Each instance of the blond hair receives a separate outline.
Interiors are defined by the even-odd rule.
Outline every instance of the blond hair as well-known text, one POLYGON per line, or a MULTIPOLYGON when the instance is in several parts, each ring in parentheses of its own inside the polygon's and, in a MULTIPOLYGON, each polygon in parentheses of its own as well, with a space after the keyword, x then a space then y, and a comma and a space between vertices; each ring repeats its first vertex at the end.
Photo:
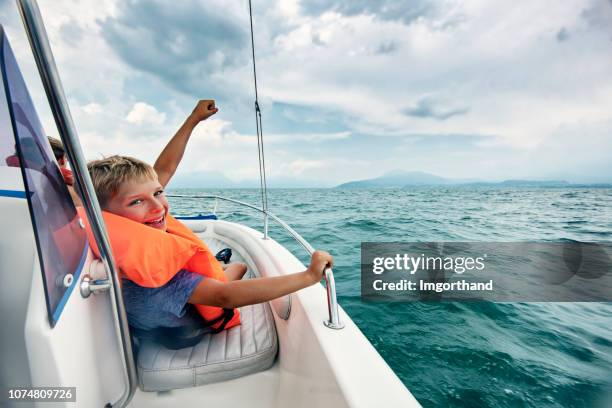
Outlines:
POLYGON ((88 168, 97 197, 102 208, 106 207, 113 195, 117 193, 122 184, 132 181, 136 181, 157 179, 157 175, 153 167, 146 163, 133 157, 115 155, 101 159, 88 162, 88 168))

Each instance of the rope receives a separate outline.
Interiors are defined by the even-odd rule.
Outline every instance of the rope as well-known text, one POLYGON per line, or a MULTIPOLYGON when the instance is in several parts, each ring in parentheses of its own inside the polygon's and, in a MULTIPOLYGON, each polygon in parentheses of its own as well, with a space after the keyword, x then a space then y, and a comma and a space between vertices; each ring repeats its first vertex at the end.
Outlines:
POLYGON ((267 212, 268 207, 267 196, 267 185, 265 169, 265 160, 263 143, 263 139, 262 116, 258 101, 257 76, 256 71, 255 50, 254 39, 253 20, 251 0, 249 0, 250 29, 252 50, 253 72, 254 78, 255 100, 255 114, 258 149, 258 155, 260 178, 260 183, 262 203, 262 209, 267 212))

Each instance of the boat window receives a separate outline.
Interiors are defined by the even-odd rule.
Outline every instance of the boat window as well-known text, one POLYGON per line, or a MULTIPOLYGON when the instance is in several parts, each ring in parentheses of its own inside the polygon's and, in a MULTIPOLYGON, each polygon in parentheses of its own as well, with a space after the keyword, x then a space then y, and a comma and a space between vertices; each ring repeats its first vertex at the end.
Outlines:
POLYGON ((0 86, 0 166, 6 166, 19 167, 19 161, 16 154, 15 141, 13 135, 13 133, 5 95, 4 86, 0 86))
POLYGON ((0 151, 4 165, 20 167, 24 180, 25 189, 37 245, 40 268, 42 272, 48 313, 51 326, 55 325, 70 294, 77 281, 87 254, 88 245, 85 233, 79 222, 79 218, 35 109, 9 44, 0 27, 1 47, 0 53, 3 87, 0 103, 0 114, 8 113, 9 118, 2 117, 0 151))

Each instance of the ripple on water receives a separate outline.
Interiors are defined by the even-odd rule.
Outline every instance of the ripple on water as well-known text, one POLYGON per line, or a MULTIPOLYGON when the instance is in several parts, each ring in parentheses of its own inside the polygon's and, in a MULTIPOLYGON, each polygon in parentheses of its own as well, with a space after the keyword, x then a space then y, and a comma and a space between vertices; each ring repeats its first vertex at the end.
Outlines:
MULTIPOLYGON (((340 303, 401 379, 424 407, 516 407, 525 406, 548 407, 589 407, 612 379, 612 304, 592 303, 571 304, 535 303, 366 303, 360 299, 360 241, 437 241, 467 239, 474 241, 584 241, 609 240, 612 223, 612 190, 516 189, 498 189, 424 188, 384 192, 364 190, 358 191, 326 189, 296 190, 269 190, 269 201, 274 213, 287 222, 316 247, 330 250, 336 258, 335 274, 340 303)), ((252 218, 252 213, 222 204, 224 219, 249 223, 260 229, 262 220, 252 218)), ((231 190, 229 196, 256 204, 260 198, 258 190, 231 190)), ((203 212, 195 199, 192 204, 180 207, 182 211, 203 212)), ((279 238, 277 230, 272 230, 272 237, 292 249, 290 237, 279 238)))
POLYGON ((368 219, 358 219, 356 220, 352 220, 345 222, 343 226, 347 228, 356 228, 361 229, 367 231, 379 229, 383 226, 379 223, 368 219))

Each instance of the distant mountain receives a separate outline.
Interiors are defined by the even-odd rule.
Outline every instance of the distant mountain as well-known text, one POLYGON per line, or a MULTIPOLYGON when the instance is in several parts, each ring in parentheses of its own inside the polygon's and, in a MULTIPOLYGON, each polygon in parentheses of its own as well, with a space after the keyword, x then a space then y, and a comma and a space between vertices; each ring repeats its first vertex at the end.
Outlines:
POLYGON ((405 172, 396 170, 376 178, 364 180, 353 181, 341 184, 336 188, 401 188, 407 185, 438 185, 453 184, 457 182, 428 173, 417 171, 405 172))
MULTIPOLYGON (((498 182, 490 182, 472 179, 449 179, 425 172, 415 171, 403 171, 395 170, 375 178, 348 182, 340 185, 335 188, 408 188, 416 186, 453 186, 514 187, 535 188, 539 187, 612 188, 612 183, 578 183, 570 183, 564 180, 509 180, 498 182)), ((260 183, 258 179, 253 179, 238 181, 233 181, 220 172, 216 171, 194 172, 176 174, 169 185, 169 189, 180 189, 187 188, 200 189, 247 188, 260 188, 260 183)), ((268 177, 267 183, 269 188, 328 188, 332 186, 320 180, 302 179, 297 179, 293 177, 268 177)))
POLYGON ((376 178, 348 182, 335 187, 338 188, 404 188, 416 186, 438 186, 442 185, 455 186, 479 186, 502 187, 595 187, 611 188, 612 184, 601 183, 595 184, 573 184, 563 180, 517 180, 515 179, 498 182, 489 182, 476 180, 458 179, 448 179, 428 173, 416 171, 408 172, 395 170, 376 178))

